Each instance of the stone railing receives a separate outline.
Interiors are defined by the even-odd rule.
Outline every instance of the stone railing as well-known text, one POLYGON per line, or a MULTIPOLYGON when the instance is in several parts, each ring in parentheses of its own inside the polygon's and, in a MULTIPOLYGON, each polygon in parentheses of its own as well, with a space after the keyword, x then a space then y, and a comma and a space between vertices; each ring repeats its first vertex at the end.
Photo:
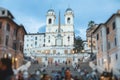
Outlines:
POLYGON ((30 61, 28 62, 27 63, 23 65, 18 68, 17 67, 17 71, 21 71, 28 70, 28 69, 31 65, 31 62, 30 61))
POLYGON ((92 69, 93 70, 97 69, 97 67, 92 60, 90 63, 89 61, 89 65, 92 69))

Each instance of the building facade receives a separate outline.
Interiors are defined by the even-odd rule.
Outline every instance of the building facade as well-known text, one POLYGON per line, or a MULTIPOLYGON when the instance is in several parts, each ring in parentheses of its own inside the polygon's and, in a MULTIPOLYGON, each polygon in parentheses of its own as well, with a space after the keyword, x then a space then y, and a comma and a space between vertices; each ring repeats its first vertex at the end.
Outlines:
POLYGON ((22 62, 23 58, 23 52, 24 40, 24 36, 26 33, 26 32, 23 25, 18 25, 15 21, 14 23, 14 18, 12 14, 11 15, 10 11, 4 8, 0 7, 0 58, 4 57, 8 57, 12 58, 14 65, 12 66, 17 67, 21 65, 23 61, 22 62))
POLYGON ((86 30, 86 37, 87 39, 84 43, 84 48, 85 52, 92 53, 96 53, 96 39, 93 34, 93 31, 99 26, 96 24, 94 24, 86 30))
POLYGON ((120 30, 120 11, 118 11, 118 12, 112 15, 105 23, 101 23, 98 27, 94 32, 94 34, 96 37, 97 51, 98 49, 97 56, 97 67, 100 72, 104 71, 113 72, 113 74, 115 74, 119 76, 120 74, 120 32, 119 34, 120 30))
POLYGON ((60 16, 60 12, 58 18, 58 24, 55 23, 56 19, 56 15, 54 10, 52 9, 48 10, 46 17, 46 32, 44 33, 38 33, 25 35, 25 41, 24 52, 26 56, 30 56, 31 55, 32 57, 36 57, 40 63, 41 62, 51 63, 58 62, 64 62, 66 61, 71 63, 73 60, 77 62, 77 60, 78 58, 75 59, 74 57, 75 57, 73 49, 74 47, 74 14, 71 8, 67 8, 69 9, 66 9, 65 13, 64 17, 65 15, 65 23, 63 24, 61 24, 60 16), (28 42, 29 41, 31 42, 28 42))

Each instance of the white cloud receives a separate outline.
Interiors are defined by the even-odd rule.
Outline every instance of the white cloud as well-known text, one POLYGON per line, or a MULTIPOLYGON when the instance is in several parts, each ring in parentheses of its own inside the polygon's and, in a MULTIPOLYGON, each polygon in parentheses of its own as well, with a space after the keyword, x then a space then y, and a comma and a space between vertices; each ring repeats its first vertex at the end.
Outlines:
POLYGON ((24 15, 19 13, 15 14, 18 16, 15 16, 16 22, 20 24, 23 24, 25 28, 28 33, 36 33, 40 30, 38 29, 42 27, 45 26, 45 22, 44 22, 41 20, 39 20, 31 16, 24 15), (19 16, 19 14, 20 14, 20 15, 19 16))
POLYGON ((78 34, 76 34, 76 36, 80 36, 83 40, 86 40, 86 28, 79 28, 78 30, 77 28, 78 34))

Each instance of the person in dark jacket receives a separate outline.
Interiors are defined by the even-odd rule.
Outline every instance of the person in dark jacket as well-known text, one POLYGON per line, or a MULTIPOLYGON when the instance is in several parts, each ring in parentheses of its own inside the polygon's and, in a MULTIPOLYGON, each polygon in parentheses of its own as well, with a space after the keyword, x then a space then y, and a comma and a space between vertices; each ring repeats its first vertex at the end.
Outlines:
POLYGON ((12 68, 12 63, 11 59, 7 58, 1 58, 0 61, 0 80, 14 80, 14 74, 12 68))

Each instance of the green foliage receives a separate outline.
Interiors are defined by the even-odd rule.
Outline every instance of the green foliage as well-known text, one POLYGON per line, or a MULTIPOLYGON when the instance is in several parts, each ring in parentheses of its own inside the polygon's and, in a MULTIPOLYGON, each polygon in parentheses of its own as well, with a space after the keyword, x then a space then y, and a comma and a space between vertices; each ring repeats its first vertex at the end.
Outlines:
POLYGON ((88 27, 88 28, 92 27, 95 23, 95 22, 91 20, 90 22, 89 20, 88 27))
POLYGON ((74 48, 75 52, 78 51, 76 52, 81 52, 82 49, 83 51, 83 41, 80 36, 75 37, 75 38, 74 42, 75 40, 74 44, 74 48))

